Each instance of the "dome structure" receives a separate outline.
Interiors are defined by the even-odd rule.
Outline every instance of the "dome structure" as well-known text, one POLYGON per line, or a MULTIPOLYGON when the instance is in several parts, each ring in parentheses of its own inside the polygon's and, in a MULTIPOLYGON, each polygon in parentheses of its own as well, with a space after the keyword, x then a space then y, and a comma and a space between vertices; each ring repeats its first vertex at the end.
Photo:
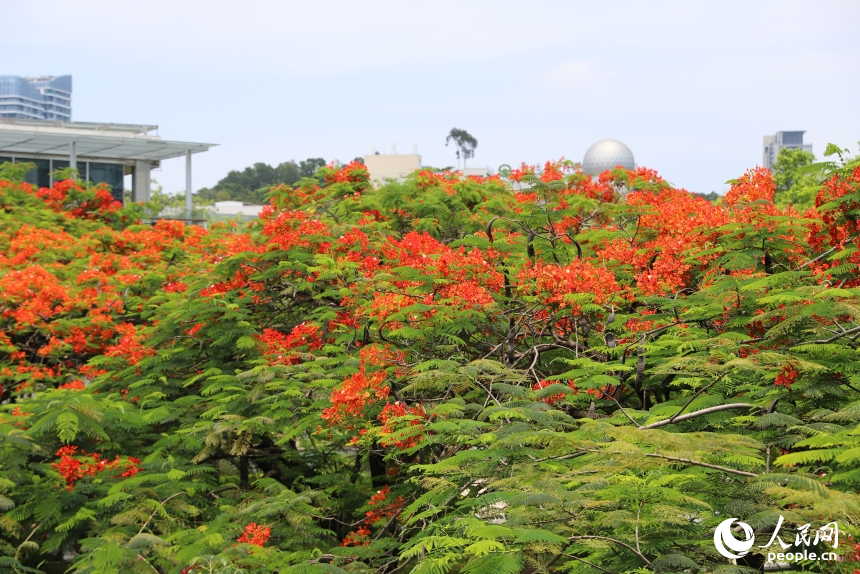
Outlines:
POLYGON ((636 167, 632 151, 623 143, 617 140, 611 139, 605 139, 597 142, 590 147, 585 154, 582 163, 582 171, 588 175, 597 176, 604 171, 613 169, 620 165, 627 169, 632 170, 636 167))

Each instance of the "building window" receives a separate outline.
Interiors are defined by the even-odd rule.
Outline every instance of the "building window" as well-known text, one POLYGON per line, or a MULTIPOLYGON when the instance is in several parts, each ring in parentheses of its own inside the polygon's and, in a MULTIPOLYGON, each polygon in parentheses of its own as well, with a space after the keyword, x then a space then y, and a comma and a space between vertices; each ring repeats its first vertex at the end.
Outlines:
POLYGON ((26 175, 25 180, 35 186, 40 187, 50 187, 51 183, 50 174, 50 164, 49 160, 32 159, 22 158, 16 158, 16 163, 21 163, 25 162, 35 164, 35 169, 33 169, 26 175))
POLYGON ((96 163, 92 161, 89 165, 89 180, 94 183, 105 183, 110 186, 113 197, 118 201, 123 202, 123 184, 124 166, 120 164, 96 163))

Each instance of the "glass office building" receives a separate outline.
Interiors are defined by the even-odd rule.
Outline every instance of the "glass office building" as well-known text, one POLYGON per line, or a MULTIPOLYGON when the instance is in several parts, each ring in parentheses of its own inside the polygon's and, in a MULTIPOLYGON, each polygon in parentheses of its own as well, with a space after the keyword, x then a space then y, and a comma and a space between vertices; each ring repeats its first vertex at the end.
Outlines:
POLYGON ((71 121, 72 76, 68 75, 62 76, 0 76, 0 120, 6 118, 71 121))

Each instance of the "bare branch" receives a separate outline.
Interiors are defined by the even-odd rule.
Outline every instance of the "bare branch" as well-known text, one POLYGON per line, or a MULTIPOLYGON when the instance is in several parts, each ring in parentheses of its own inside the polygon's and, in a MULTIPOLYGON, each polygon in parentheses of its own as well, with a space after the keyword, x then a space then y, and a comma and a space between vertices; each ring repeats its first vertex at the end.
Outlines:
POLYGON ((599 566, 574 555, 565 553, 564 556, 581 562, 603 572, 607 574, 616 574, 600 566, 599 566))
MULTIPOLYGON (((143 533, 145 529, 154 517, 158 510, 157 507, 151 514, 141 528, 137 534, 139 535, 143 533)), ((179 492, 170 496, 161 502, 159 503, 159 507, 163 507, 171 499, 181 495, 186 495, 187 493, 183 492, 179 492)))
POLYGON ((694 460, 653 453, 638 453, 626 451, 614 451, 610 452, 597 449, 588 449, 588 452, 621 455, 639 455, 651 458, 656 458, 708 468, 742 476, 751 477, 755 477, 759 476, 758 474, 703 462, 694 460))
MULTIPOLYGON (((851 329, 846 330, 828 339, 809 341, 798 343, 790 346, 789 348, 791 348, 809 344, 828 344, 841 338, 852 334, 857 333, 860 335, 860 327, 856 327, 851 329)), ((852 341, 857 339, 857 337, 853 337, 852 341)))
POLYGON ((593 535, 583 535, 579 536, 574 536, 569 538, 569 540, 573 541, 581 539, 593 539, 609 541, 622 546, 634 553, 648 565, 650 566, 651 562, 640 552, 628 544, 622 541, 613 538, 593 535))
POLYGON ((718 470, 729 473, 749 477, 755 477, 759 476, 758 474, 739 470, 728 467, 720 466, 684 458, 668 456, 654 453, 643 453, 643 456, 655 458, 659 458, 671 461, 680 462, 696 466, 718 470))
POLYGON ((682 406, 680 410, 673 415, 667 422, 666 424, 670 424, 692 403, 695 398, 705 391, 712 387, 717 382, 716 380, 711 383, 703 387, 693 394, 687 402, 682 406))
POLYGON ((21 549, 26 543, 30 541, 30 540, 39 528, 44 525, 48 518, 46 518, 34 527, 28 536, 17 548, 14 556, 16 560, 18 559, 21 549))
POLYGON ((668 419, 644 426, 639 426, 640 430, 645 430, 657 428, 668 425, 673 423, 680 422, 707 415, 712 413, 726 410, 743 409, 753 409, 760 408, 758 405, 746 403, 731 403, 707 408, 684 415, 678 416, 676 415, 668 419))
POLYGON ((578 452, 569 453, 562 455, 553 456, 536 459, 530 455, 528 456, 535 462, 541 462, 549 460, 559 460, 575 458, 587 454, 591 451, 576 451, 578 452))
POLYGON ((618 407, 622 413, 626 417, 637 426, 637 428, 641 429, 645 428, 632 418, 626 411, 619 401, 614 397, 614 393, 607 393, 603 392, 602 394, 606 397, 610 398, 618 407))
POLYGON ((798 271, 803 269, 813 263, 825 257, 840 247, 837 245, 819 255, 813 259, 808 261, 802 265, 794 269, 794 271, 798 271))

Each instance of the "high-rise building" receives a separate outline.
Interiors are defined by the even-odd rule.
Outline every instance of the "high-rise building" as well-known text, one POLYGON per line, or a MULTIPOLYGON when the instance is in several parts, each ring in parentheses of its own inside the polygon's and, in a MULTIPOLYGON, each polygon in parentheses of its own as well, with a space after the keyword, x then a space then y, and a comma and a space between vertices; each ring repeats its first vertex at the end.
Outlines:
POLYGON ((71 121, 72 75, 63 76, 0 76, 0 119, 7 118, 71 121))
POLYGON ((812 144, 803 144, 803 135, 806 131, 780 131, 772 136, 764 136, 763 141, 764 148, 762 166, 771 170, 780 152, 783 148, 792 149, 800 149, 812 153, 812 144))

